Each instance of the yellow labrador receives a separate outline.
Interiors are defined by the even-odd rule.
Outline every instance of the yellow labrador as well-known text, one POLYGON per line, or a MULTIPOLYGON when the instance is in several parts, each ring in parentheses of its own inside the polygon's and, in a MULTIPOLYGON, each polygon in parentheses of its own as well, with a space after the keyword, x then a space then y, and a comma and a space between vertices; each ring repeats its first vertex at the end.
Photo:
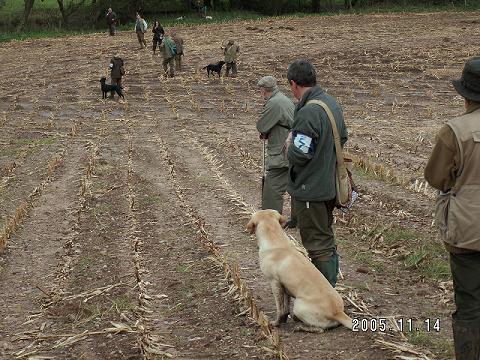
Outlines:
POLYGON ((287 219, 275 210, 261 210, 254 213, 246 228, 251 234, 255 233, 258 241, 259 250, 260 266, 263 273, 270 282, 276 303, 277 315, 273 325, 277 326, 287 321, 290 310, 290 297, 294 297, 293 315, 304 323, 316 328, 327 329, 341 324, 352 329, 352 319, 344 313, 344 307, 343 300, 317 268, 302 254, 296 249, 285 233, 282 228, 287 219))

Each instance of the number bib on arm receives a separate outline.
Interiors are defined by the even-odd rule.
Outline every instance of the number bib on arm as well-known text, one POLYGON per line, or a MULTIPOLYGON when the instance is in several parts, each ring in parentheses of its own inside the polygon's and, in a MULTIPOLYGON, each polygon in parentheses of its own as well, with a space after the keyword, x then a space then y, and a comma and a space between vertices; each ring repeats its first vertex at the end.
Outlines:
POLYGON ((306 135, 301 133, 297 133, 294 138, 293 145, 301 151, 306 154, 310 152, 314 152, 312 141, 312 138, 306 135))

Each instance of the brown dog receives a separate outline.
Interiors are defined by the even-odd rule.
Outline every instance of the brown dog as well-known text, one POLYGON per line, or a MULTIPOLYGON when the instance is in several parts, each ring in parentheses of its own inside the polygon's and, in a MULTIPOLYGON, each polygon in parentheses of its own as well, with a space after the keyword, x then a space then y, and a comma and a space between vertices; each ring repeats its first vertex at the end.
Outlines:
POLYGON ((279 214, 276 210, 262 210, 255 213, 247 225, 247 232, 255 233, 258 241, 259 250, 260 266, 263 273, 270 282, 275 299, 277 311, 277 316, 272 325, 277 326, 287 321, 290 310, 290 297, 294 297, 293 315, 304 323, 316 328, 325 329, 337 326, 341 324, 352 329, 352 319, 345 314, 343 300, 317 268, 302 254, 296 249, 286 235, 282 228, 288 218, 279 214))

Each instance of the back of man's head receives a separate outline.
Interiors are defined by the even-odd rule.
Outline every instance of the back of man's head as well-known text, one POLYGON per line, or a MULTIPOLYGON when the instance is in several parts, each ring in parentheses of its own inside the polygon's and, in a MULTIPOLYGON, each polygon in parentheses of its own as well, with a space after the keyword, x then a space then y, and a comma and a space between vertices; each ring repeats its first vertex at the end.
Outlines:
POLYGON ((289 82, 293 80, 298 86, 307 87, 311 87, 316 85, 316 72, 314 67, 311 63, 306 60, 301 59, 296 61, 289 65, 287 72, 287 78, 289 82))

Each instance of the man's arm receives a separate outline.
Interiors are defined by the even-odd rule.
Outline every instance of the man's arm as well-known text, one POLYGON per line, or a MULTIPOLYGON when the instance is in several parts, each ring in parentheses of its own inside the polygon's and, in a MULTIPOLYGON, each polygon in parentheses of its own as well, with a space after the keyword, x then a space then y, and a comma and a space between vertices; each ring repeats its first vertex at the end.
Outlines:
POLYGON ((269 133, 274 126, 278 123, 281 113, 280 109, 278 105, 276 106, 272 101, 268 101, 265 105, 262 111, 260 118, 257 122, 257 129, 261 134, 265 135, 269 133))
POLYGON ((315 116, 312 112, 305 108, 297 112, 295 119, 295 126, 290 133, 286 141, 287 153, 287 157, 291 165, 305 166, 314 156, 318 136, 309 119, 315 116))
POLYGON ((450 190, 455 185, 456 177, 460 163, 460 152, 454 131, 446 124, 440 131, 437 137, 437 141, 425 169, 424 176, 428 183, 433 187, 441 191, 446 192, 450 190))

